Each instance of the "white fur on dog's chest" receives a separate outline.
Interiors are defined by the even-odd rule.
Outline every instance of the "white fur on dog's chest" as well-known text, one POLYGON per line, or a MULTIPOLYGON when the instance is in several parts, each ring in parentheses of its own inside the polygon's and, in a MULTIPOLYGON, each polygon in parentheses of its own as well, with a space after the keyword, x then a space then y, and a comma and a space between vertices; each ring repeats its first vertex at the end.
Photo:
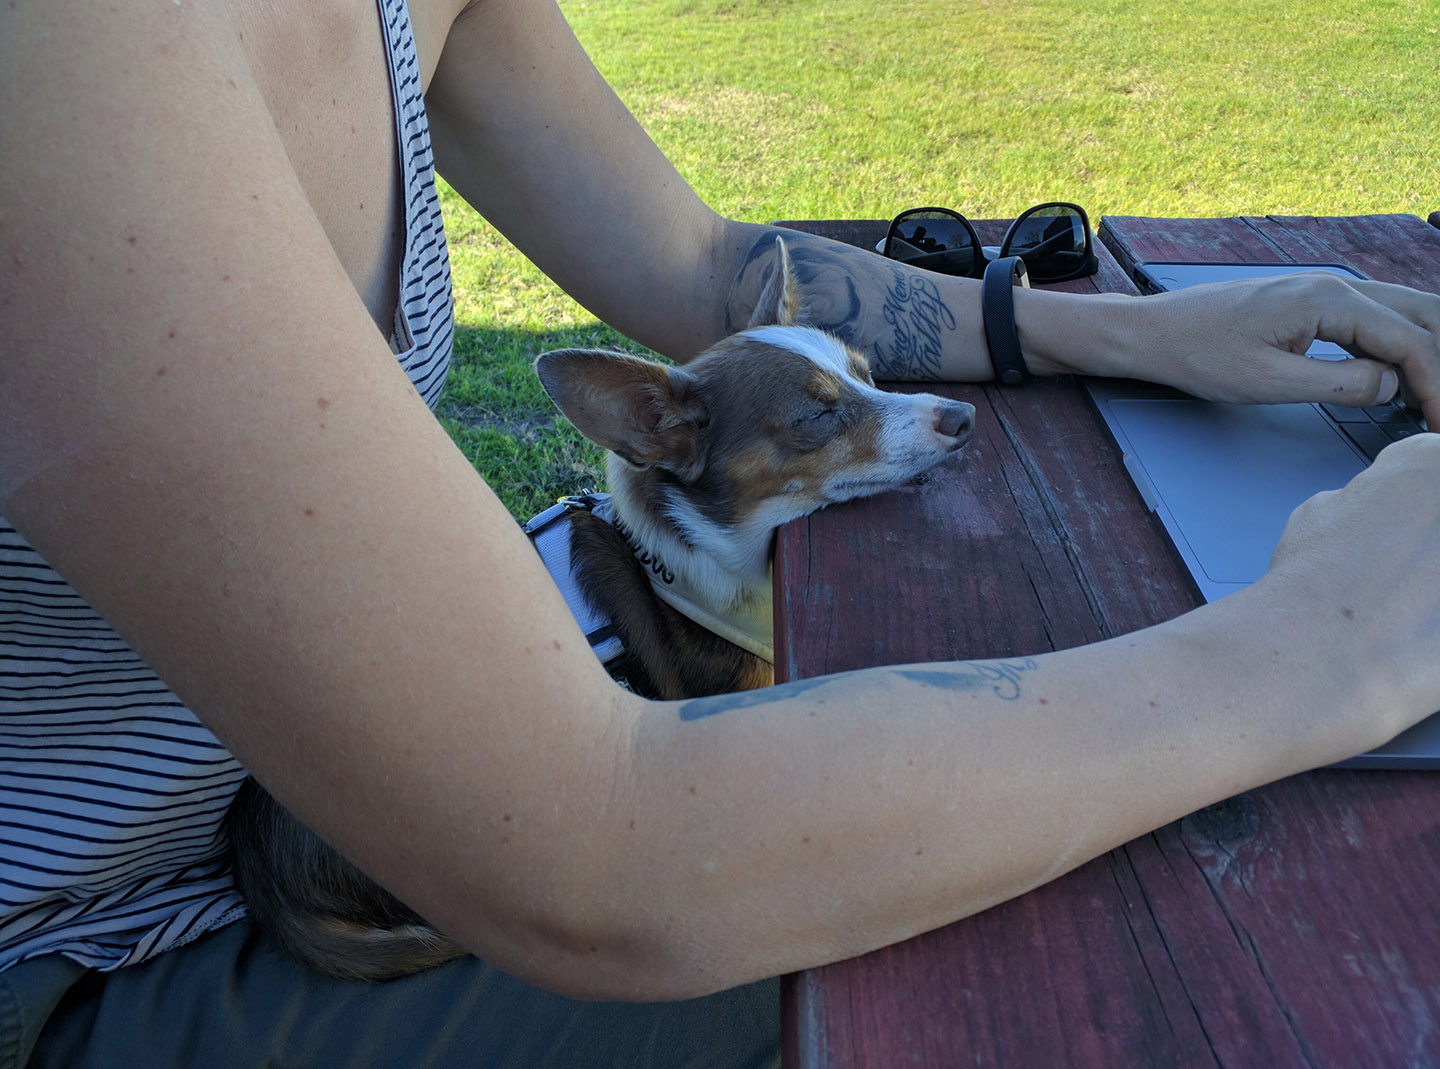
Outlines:
POLYGON ((740 598, 737 604, 721 613, 706 607, 714 601, 707 598, 681 573, 667 565, 663 559, 653 552, 645 549, 625 522, 616 515, 612 499, 603 495, 596 496, 605 498, 594 507, 594 513, 614 526, 624 535, 642 565, 657 597, 699 625, 773 665, 773 612, 770 598, 740 598))

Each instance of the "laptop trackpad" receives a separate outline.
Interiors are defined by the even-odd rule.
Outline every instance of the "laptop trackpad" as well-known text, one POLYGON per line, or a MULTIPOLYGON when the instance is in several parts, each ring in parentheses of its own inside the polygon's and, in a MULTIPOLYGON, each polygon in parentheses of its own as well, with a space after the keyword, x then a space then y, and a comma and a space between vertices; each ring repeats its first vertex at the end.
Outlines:
POLYGON ((1188 546, 1189 555, 1213 583, 1247 584, 1258 580, 1268 568, 1273 550, 1293 509, 1316 492, 1339 488, 1367 464, 1312 405, 1247 406, 1188 400, 1118 399, 1111 402, 1111 413, 1129 442, 1131 463, 1139 464, 1158 502, 1170 515, 1166 525, 1188 546))

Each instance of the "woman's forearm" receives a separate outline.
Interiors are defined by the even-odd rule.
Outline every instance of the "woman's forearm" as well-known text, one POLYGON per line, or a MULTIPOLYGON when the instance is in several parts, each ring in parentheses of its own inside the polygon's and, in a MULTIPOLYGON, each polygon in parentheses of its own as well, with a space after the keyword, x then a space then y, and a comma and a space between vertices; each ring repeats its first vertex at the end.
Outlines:
MULTIPOLYGON (((805 300, 803 311, 806 320, 870 354, 877 378, 893 381, 986 381, 993 377, 981 311, 980 282, 912 268, 872 252, 802 232, 736 225, 728 234, 735 280, 724 310, 726 334, 744 328, 776 260, 774 242, 784 239, 805 300)), ((1132 298, 1121 295, 1081 295, 1026 289, 1015 296, 1016 319, 1028 369, 1035 376, 1066 372, 1115 373, 1123 369, 1117 358, 1130 338, 1132 298)))
MULTIPOLYGON (((1267 403, 1320 400, 1353 406, 1387 402, 1397 391, 1396 367, 1433 423, 1440 413, 1440 390, 1435 333, 1440 324, 1440 297, 1376 282, 1347 282, 1326 274, 1298 274, 1253 282, 1225 283, 1146 298, 1121 293, 1077 294, 1040 288, 1015 291, 1014 314, 1026 369, 1037 376, 1071 373, 1142 378, 1171 385, 1213 400, 1267 403), (1317 337, 1343 345, 1366 358, 1338 362, 1308 360, 1303 353, 1317 337)), ((800 232, 732 223, 720 225, 713 277, 735 279, 722 298, 723 333, 744 329, 775 262, 774 242, 783 236, 801 287, 804 321, 836 334, 870 356, 876 377, 894 381, 988 381, 995 376, 985 340, 980 281, 917 270, 866 250, 800 232)))
POLYGON ((630 765, 593 809, 599 820, 587 832, 594 849, 576 848, 571 888, 588 889, 567 939, 528 944, 523 958, 579 994, 649 998, 681 997, 866 951, 963 917, 1038 885, 1127 840, 1237 791, 1349 755, 1383 738, 1385 725, 1367 726, 1361 694, 1336 659, 1318 666, 1309 651, 1331 637, 1305 613, 1262 591, 1228 600, 1156 628, 1080 649, 1006 661, 882 668, 675 704, 632 704, 630 765))

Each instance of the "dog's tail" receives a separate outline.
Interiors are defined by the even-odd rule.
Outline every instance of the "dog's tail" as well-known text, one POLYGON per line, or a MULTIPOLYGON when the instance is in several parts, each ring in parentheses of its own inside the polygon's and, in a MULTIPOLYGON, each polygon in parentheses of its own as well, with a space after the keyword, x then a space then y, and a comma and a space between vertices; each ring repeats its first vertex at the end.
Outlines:
POLYGON ((430 969, 462 956, 465 950, 437 930, 424 924, 399 926, 391 928, 363 925, 337 916, 316 914, 304 917, 292 917, 274 928, 274 932, 289 951, 310 967, 339 978, 368 981, 386 981, 430 969))
POLYGON ((390 980, 437 966, 467 953, 460 945, 438 931, 321 840, 251 779, 244 782, 226 818, 237 882, 257 925, 308 966, 338 978, 372 981, 390 980))

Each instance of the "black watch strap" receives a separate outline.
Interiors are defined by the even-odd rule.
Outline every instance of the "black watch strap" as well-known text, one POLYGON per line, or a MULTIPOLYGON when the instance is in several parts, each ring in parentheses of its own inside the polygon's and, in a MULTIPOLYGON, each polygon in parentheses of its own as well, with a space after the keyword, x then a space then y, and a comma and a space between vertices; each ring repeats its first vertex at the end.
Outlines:
POLYGON ((1013 291, 1014 286, 1029 287, 1028 274, 1022 259, 1018 255, 997 259, 989 263, 984 273, 982 285, 982 315, 988 349, 997 380, 1007 385, 1019 385, 1029 378, 1023 358, 1014 314, 1013 291))

